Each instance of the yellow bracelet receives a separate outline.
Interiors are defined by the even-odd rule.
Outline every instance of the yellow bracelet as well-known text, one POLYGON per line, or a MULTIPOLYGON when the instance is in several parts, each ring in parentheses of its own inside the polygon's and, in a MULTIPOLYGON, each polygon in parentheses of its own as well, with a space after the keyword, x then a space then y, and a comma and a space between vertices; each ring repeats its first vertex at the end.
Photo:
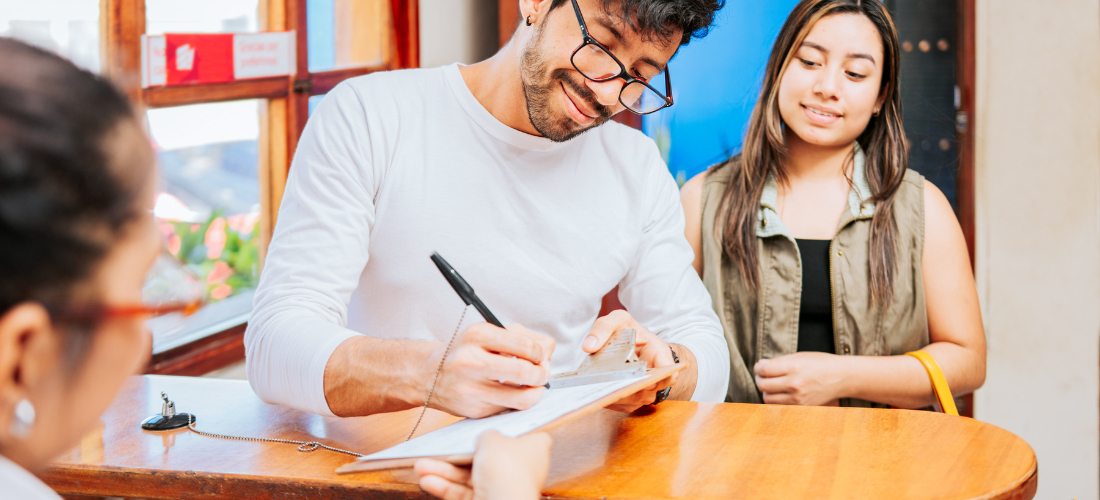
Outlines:
POLYGON ((947 414, 959 416, 952 394, 942 371, 932 356, 928 353, 924 351, 913 351, 906 354, 919 360, 926 370, 933 386, 934 393, 943 412, 947 414))

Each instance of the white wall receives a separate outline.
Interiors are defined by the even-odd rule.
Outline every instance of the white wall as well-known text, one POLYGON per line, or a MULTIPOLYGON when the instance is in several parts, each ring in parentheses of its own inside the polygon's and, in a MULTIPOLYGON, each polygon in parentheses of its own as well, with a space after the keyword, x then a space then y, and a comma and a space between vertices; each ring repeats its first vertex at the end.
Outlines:
POLYGON ((1039 499, 1097 499, 1100 494, 1100 421, 1097 416, 1100 393, 1100 131, 1100 2, 1096 0, 977 0, 976 164, 977 216, 976 258, 978 282, 989 345, 987 383, 975 396, 976 417, 1016 433, 1034 448, 1039 459, 1039 499))
POLYGON ((433 67, 458 62, 467 64, 479 61, 492 55, 498 49, 497 0, 420 0, 419 10, 420 22, 420 51, 422 67, 433 67))

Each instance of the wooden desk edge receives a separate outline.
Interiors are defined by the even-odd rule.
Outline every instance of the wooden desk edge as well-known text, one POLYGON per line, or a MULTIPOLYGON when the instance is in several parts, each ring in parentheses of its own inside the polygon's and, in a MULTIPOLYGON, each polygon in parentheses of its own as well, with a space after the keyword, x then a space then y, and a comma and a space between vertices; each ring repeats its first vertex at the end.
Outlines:
MULTIPOLYGON (((428 498, 416 485, 396 476, 390 479, 362 475, 335 477, 323 475, 316 478, 292 476, 275 477, 250 474, 246 472, 201 472, 193 470, 161 471, 153 463, 139 468, 68 462, 51 466, 40 477, 61 494, 115 496, 161 499, 200 497, 268 499, 282 497, 293 491, 301 493, 301 498, 313 499, 355 496, 367 498, 428 498)), ((1026 442, 1024 448, 1030 453, 1028 469, 1020 470, 1028 458, 1017 456, 1012 467, 1019 476, 1001 477, 1003 487, 987 493, 970 490, 974 500, 1002 500, 1033 499, 1037 493, 1038 477, 1037 456, 1026 442)), ((599 498, 603 495, 593 495, 580 493, 579 498, 599 498)), ((632 498, 613 494, 603 498, 625 499, 632 498)), ((958 418, 942 415, 928 415, 943 418, 958 418)), ((1004 431, 1014 439, 1021 441, 1019 437, 1004 431)), ((1014 451, 1023 451, 1021 447, 1013 446, 1014 451)))
MULTIPOLYGON (((391 493, 400 492, 407 495, 424 494, 416 484, 359 482, 353 480, 339 481, 292 478, 276 478, 261 476, 187 471, 182 473, 187 478, 178 478, 155 469, 137 469, 112 466, 95 466, 80 464, 71 464, 60 467, 52 466, 40 477, 60 494, 88 496, 112 496, 137 497, 158 500, 170 500, 193 495, 216 495, 228 498, 263 498, 283 495, 290 488, 299 492, 312 491, 315 495, 303 494, 298 498, 331 498, 334 493, 355 493, 358 497, 370 499, 377 493, 377 498, 390 498, 391 493), (126 490, 120 490, 119 485, 126 485, 126 490)), ((1037 462, 1018 482, 974 500, 1032 500, 1037 493, 1038 477, 1037 462)), ((600 496, 605 500, 618 497, 600 496)))
POLYGON ((405 483, 384 483, 350 480, 325 480, 187 471, 173 471, 169 473, 154 469, 138 469, 126 467, 72 464, 61 467, 52 466, 38 476, 58 493, 63 495, 100 496, 170 500, 195 496, 215 496, 219 498, 274 498, 283 496, 291 490, 301 493, 297 498, 333 498, 332 494, 341 492, 354 493, 357 498, 392 498, 393 493, 424 494, 418 485, 405 483), (378 493, 377 497, 369 493, 378 493))
POLYGON ((1033 462, 1029 471, 1017 482, 1001 489, 988 495, 980 497, 974 500, 1031 500, 1036 496, 1038 483, 1038 471, 1037 462, 1033 454, 1033 462))

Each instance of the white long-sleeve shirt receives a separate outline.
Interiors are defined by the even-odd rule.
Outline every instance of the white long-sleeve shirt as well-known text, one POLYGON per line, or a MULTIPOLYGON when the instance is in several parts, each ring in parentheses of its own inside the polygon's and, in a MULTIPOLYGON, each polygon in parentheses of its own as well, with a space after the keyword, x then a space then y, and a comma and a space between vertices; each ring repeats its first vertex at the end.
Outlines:
POLYGON ((3 487, 4 498, 12 500, 62 500, 60 496, 34 475, 0 454, 0 483, 3 487))
MULTIPOLYGON (((504 324, 517 323, 556 339, 552 373, 574 370, 584 358, 581 343, 599 314, 602 296, 618 284, 620 300, 639 323, 666 341, 688 347, 697 359, 699 375, 693 401, 723 401, 730 369, 727 346, 706 290, 691 265, 694 254, 684 236, 684 218, 676 186, 652 141, 639 132, 611 122, 561 144, 515 130, 495 119, 470 93, 456 64, 448 67, 378 73, 349 80, 333 89, 316 108, 298 144, 246 334, 248 379, 263 400, 331 416, 323 388, 324 368, 331 354, 343 340, 361 334, 383 339, 447 341, 454 332, 465 305, 428 258, 437 250, 471 285, 486 305, 504 324)), ((461 328, 483 318, 471 307, 461 328)))

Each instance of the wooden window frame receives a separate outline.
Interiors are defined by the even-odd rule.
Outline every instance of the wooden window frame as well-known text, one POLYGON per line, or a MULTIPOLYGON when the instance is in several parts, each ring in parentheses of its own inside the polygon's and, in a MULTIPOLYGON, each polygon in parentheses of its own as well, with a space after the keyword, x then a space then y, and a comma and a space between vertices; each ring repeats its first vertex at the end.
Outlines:
MULTIPOLYGON (((418 0, 389 0, 392 20, 391 56, 380 64, 315 72, 309 71, 307 15, 307 0, 259 0, 259 24, 262 31, 296 31, 296 75, 212 84, 148 88, 141 88, 141 37, 146 31, 145 0, 101 0, 100 32, 103 73, 112 79, 134 102, 147 109, 247 99, 264 99, 260 114, 259 168, 261 209, 261 264, 272 234, 294 151, 308 118, 310 96, 325 94, 343 80, 380 71, 419 67, 418 0)), ((186 375, 200 375, 244 358, 243 334, 247 323, 239 322, 186 336, 186 342, 153 354, 147 373, 186 375)))
MULTIPOLYGON (((957 0, 956 29, 956 83, 958 87, 960 100, 956 118, 956 141, 959 153, 957 168, 956 194, 957 214, 968 250, 972 269, 975 270, 975 236, 976 232, 975 211, 976 189, 974 171, 974 156, 976 52, 975 31, 976 21, 975 0, 957 0)), ((974 398, 972 393, 961 397, 963 403, 960 415, 974 418, 974 398)))

